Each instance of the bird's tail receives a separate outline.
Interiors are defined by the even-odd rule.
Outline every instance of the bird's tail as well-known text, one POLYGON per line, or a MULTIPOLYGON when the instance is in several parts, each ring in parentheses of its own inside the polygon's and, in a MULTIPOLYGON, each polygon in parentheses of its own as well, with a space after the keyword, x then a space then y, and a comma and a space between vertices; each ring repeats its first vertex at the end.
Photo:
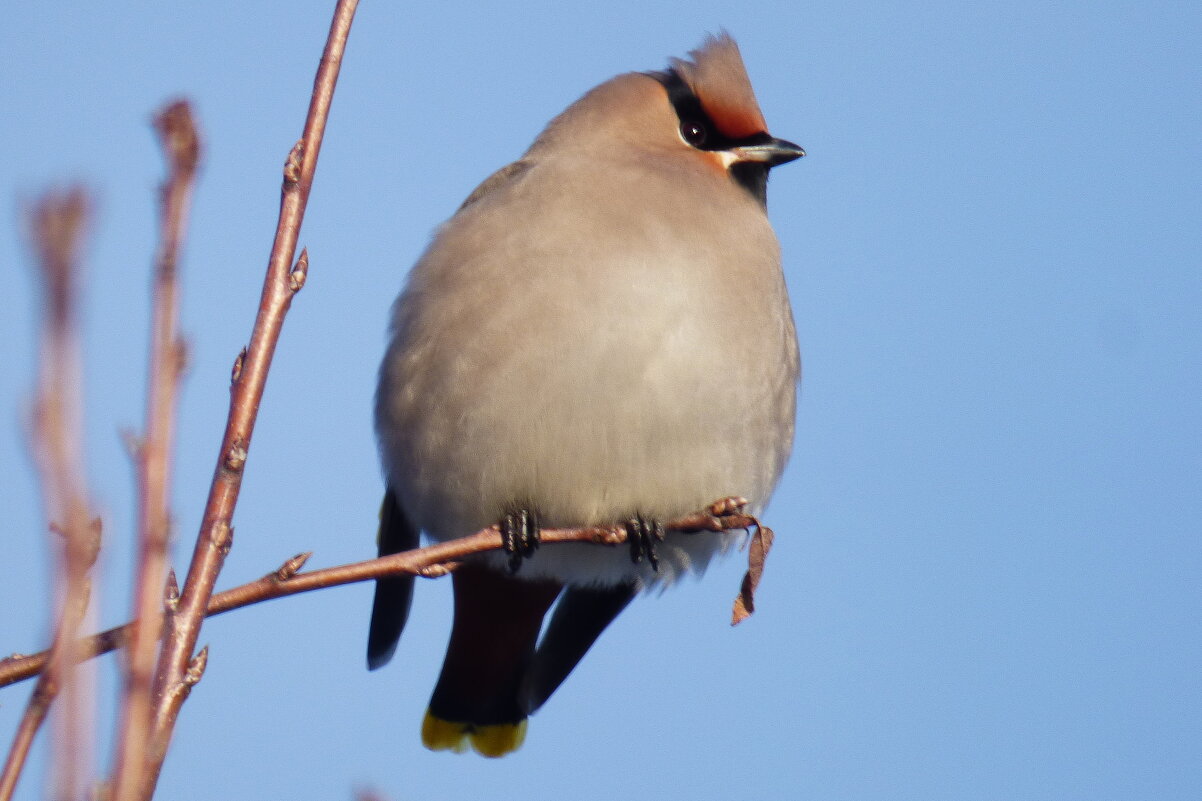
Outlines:
POLYGON ((533 655, 543 618, 563 587, 555 581, 523 581, 471 564, 465 564, 453 573, 454 599, 454 622, 446 656, 422 726, 423 745, 433 750, 465 751, 469 746, 484 756, 499 757, 518 749, 525 737, 527 712, 519 701, 519 690, 533 655))

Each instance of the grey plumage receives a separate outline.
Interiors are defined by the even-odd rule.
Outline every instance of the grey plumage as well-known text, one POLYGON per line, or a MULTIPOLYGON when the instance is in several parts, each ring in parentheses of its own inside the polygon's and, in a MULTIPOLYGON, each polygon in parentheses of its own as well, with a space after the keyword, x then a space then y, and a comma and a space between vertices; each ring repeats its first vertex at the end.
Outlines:
MULTIPOLYGON (((663 521, 700 509, 722 496, 741 495, 761 510, 778 481, 792 445, 799 353, 776 240, 758 193, 731 176, 733 162, 760 162, 763 170, 801 154, 800 148, 768 137, 732 39, 710 39, 690 62, 675 62, 672 79, 719 135, 746 147, 707 149, 689 144, 662 77, 631 72, 593 89, 554 120, 520 160, 490 176, 440 229, 414 268, 394 308, 390 343, 382 365, 376 405, 376 425, 387 482, 407 522, 437 541, 461 537, 491 524, 516 507, 536 510, 544 527, 620 523, 636 515, 663 521)), ((659 549, 659 571, 632 562, 627 551, 583 545, 544 547, 523 563, 514 581, 548 580, 576 587, 639 587, 670 581, 686 571, 701 570, 734 534, 691 536, 671 532, 659 549)), ((621 590, 597 601, 583 593, 572 603, 614 615, 625 605, 621 590)), ((522 690, 528 706, 542 702, 553 687, 522 690)), ((504 554, 481 560, 498 571, 505 570, 504 554)))

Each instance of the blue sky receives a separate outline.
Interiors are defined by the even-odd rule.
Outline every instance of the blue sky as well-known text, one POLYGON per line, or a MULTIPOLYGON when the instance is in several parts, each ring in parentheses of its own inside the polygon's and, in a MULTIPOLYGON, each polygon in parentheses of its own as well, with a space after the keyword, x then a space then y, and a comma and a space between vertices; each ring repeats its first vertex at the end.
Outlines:
MULTIPOLYGON (((659 68, 723 25, 738 38, 772 132, 804 145, 810 156, 774 173, 768 201, 784 254, 805 365, 794 458, 765 520, 778 532, 755 619, 732 631, 725 622, 743 565, 736 556, 662 597, 637 600, 536 718, 523 751, 500 762, 425 752, 417 729, 449 632, 449 585, 425 581, 395 662, 372 675, 362 665, 371 590, 366 584, 276 602, 211 621, 201 638, 212 646, 208 673, 187 705, 161 783, 161 798, 341 798, 369 786, 392 798, 565 798, 1193 799, 1202 783, 1202 540, 1202 9, 1194 3, 672 3, 622 0, 569 10, 559 3, 449 3, 365 3, 355 24, 301 241, 312 254, 309 282, 289 315, 256 432, 222 587, 253 579, 302 549, 321 567, 369 557, 381 487, 370 423, 371 393, 390 301, 432 230, 486 174, 520 155, 546 121, 590 87, 618 72, 659 68)), ((249 333, 275 219, 280 168, 300 129, 332 2, 14 4, 0 33, 0 250, 0 504, 6 519, 0 578, 0 651, 32 650, 45 640, 47 555, 22 424, 32 384, 36 298, 18 225, 20 202, 47 185, 82 179, 96 192, 99 212, 87 254, 86 354, 90 474, 108 525, 99 615, 106 625, 126 618, 132 481, 117 429, 140 426, 159 157, 147 120, 170 97, 194 100, 208 147, 184 261, 183 323, 194 357, 182 400, 174 499, 182 563, 191 547, 224 420, 230 364, 249 333)), ((0 738, 9 738, 28 689, 0 690, 0 738)), ((44 737, 18 797, 40 798, 44 737)), ((101 660, 101 686, 111 688, 114 661, 101 660)))

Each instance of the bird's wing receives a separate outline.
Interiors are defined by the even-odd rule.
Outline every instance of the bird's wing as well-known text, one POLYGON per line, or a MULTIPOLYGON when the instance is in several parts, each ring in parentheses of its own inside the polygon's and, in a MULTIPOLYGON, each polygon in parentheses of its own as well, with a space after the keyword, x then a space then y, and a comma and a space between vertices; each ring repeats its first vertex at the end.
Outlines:
MULTIPOLYGON (((367 656, 368 667, 373 670, 386 664, 392 657, 408 616, 413 594, 414 576, 400 575, 377 580, 369 632, 367 656)), ((412 525, 390 488, 386 493, 382 504, 378 537, 378 556, 384 556, 416 548, 419 544, 419 531, 412 525)))
POLYGON ((567 677, 603 631, 630 602, 641 588, 637 582, 631 582, 607 587, 593 587, 571 586, 566 589, 555 608, 552 618, 538 646, 520 687, 518 702, 526 714, 532 714, 546 701, 567 677))
POLYGON ((458 209, 460 211, 524 173, 533 163, 522 159, 509 164, 493 173, 471 192, 458 209))

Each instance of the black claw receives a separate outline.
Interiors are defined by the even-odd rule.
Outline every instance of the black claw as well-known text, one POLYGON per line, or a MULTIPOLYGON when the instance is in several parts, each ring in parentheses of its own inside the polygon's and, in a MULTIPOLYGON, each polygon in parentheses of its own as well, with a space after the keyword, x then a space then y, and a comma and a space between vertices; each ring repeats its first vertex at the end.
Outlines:
POLYGON ((640 515, 626 521, 625 527, 627 532, 631 553, 631 559, 633 563, 638 564, 646 557, 654 572, 658 572, 658 556, 656 550, 656 543, 665 541, 665 532, 663 524, 657 520, 649 520, 640 515))
POLYGON ((503 549, 508 555, 508 566, 511 573, 516 573, 520 568, 523 560, 531 556, 540 545, 540 527, 537 513, 523 507, 507 514, 500 520, 500 528, 503 541, 503 549))

